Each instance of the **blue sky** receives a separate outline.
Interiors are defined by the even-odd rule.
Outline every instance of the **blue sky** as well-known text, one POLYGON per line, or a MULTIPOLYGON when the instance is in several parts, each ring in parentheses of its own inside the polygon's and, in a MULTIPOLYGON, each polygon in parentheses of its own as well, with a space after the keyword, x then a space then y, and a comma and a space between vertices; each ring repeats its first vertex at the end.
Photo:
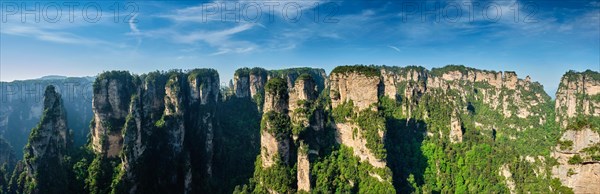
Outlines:
POLYGON ((345 1, 304 1, 282 0, 269 1, 232 0, 199 2, 183 1, 158 1, 142 2, 100 1, 80 2, 75 6, 70 2, 2 1, 0 28, 0 81, 36 78, 46 75, 84 76, 97 74, 106 70, 128 70, 136 74, 157 70, 203 68, 217 69, 223 82, 230 80, 236 68, 257 66, 272 69, 306 66, 323 68, 329 71, 336 66, 354 64, 369 64, 398 66, 419 65, 429 68, 453 64, 462 64, 480 69, 516 71, 521 79, 530 74, 533 80, 541 82, 552 96, 555 91, 560 78, 567 70, 600 70, 600 1, 567 0, 529 1, 504 0, 492 1, 408 1, 393 0, 345 1), (39 20, 27 11, 37 7, 39 20), (120 5, 116 13, 115 5, 120 5))

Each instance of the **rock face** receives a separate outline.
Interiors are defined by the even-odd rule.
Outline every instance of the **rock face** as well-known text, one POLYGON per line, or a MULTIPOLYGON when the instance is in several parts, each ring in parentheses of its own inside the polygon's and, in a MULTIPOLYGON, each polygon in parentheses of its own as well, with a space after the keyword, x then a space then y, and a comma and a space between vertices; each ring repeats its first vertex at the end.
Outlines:
POLYGON ((376 76, 370 76, 357 72, 352 72, 348 73, 332 73, 330 76, 330 96, 332 103, 332 107, 336 107, 342 103, 352 100, 355 106, 360 110, 366 109, 378 102, 379 92, 380 77, 376 76))
MULTIPOLYGON (((364 69, 352 67, 338 67, 331 72, 330 79, 330 95, 332 108, 335 109, 345 103, 353 102, 354 107, 351 108, 359 114, 363 111, 376 111, 380 94, 386 90, 380 87, 382 80, 378 74, 379 70, 372 67, 360 67, 364 69)), ((336 141, 341 144, 352 148, 354 155, 360 158, 362 162, 367 162, 373 166, 379 168, 386 168, 386 163, 384 158, 377 158, 373 150, 368 148, 364 130, 359 126, 351 121, 343 120, 335 120, 336 136, 336 141)), ((385 139, 385 131, 378 131, 378 138, 385 139)))
POLYGON ((564 133, 560 140, 564 142, 572 142, 572 146, 563 149, 558 145, 552 155, 559 163, 559 165, 552 167, 552 175, 559 178, 563 185, 572 188, 575 193, 593 193, 600 190, 600 185, 596 184, 600 181, 600 161, 589 159, 589 155, 583 149, 595 146, 600 147, 600 135, 588 128, 578 131, 569 130, 564 133), (569 160, 574 157, 582 157, 582 163, 575 164, 569 163, 569 160))
POLYGON ((243 68, 236 70, 234 77, 234 89, 236 96, 240 98, 247 97, 256 98, 260 96, 264 96, 264 88, 267 81, 272 78, 277 77, 286 80, 290 89, 294 88, 297 79, 304 74, 309 75, 315 82, 317 90, 317 94, 324 89, 328 82, 327 75, 323 69, 301 68, 294 68, 278 70, 266 70, 262 68, 243 68))
POLYGON ((244 74, 236 74, 234 77, 234 87, 235 95, 239 98, 249 97, 249 91, 250 90, 249 83, 249 76, 244 74))
POLYGON ((298 162, 297 167, 297 186, 299 191, 311 192, 311 181, 310 176, 311 178, 310 169, 310 162, 308 156, 308 152, 307 148, 302 145, 300 146, 299 146, 297 162, 298 162))
POLYGON ((93 107, 95 114, 92 129, 92 145, 98 157, 115 158, 120 158, 122 174, 118 178, 118 184, 113 184, 113 190, 124 191, 131 193, 140 193, 164 191, 191 192, 207 191, 200 187, 209 180, 212 175, 212 161, 214 145, 214 132, 215 113, 219 96, 219 78, 216 70, 204 69, 195 69, 186 72, 174 71, 165 73, 155 72, 139 76, 130 74, 126 72, 107 72, 99 76, 95 83, 93 107), (174 162, 182 165, 181 167, 160 165, 174 162), (145 169, 157 169, 151 173, 142 170, 145 169), (148 173, 153 175, 148 178, 148 173))
POLYGON ((566 73, 561 80, 559 88, 556 94, 556 102, 555 106, 556 116, 556 120, 561 126, 565 130, 560 139, 559 145, 556 146, 552 156, 557 159, 559 165, 553 167, 552 172, 553 176, 559 178, 563 185, 572 188, 575 193, 597 193, 600 189, 600 171, 600 162, 597 157, 600 155, 600 152, 592 150, 600 150, 600 138, 598 126, 591 125, 587 122, 597 122, 600 115, 600 98, 598 98, 600 91, 600 74, 589 70, 581 73, 571 72, 566 73))
POLYGON ((600 94, 600 77, 599 73, 588 70, 588 71, 580 73, 572 72, 572 71, 565 74, 561 80, 561 82, 556 94, 556 100, 555 109, 557 113, 556 121, 560 123, 562 127, 566 127, 570 118, 578 117, 577 115, 599 117, 600 115, 600 101, 598 97, 600 94))
POLYGON ((450 129, 450 141, 453 143, 458 142, 462 142, 463 136, 462 126, 460 121, 457 117, 457 114, 455 113, 454 112, 451 118, 450 129))
POLYGON ((341 123, 336 123, 336 141, 341 144, 345 145, 353 149, 354 155, 359 157, 363 161, 367 162, 373 166, 379 168, 386 168, 386 163, 383 159, 378 159, 372 151, 366 146, 367 142, 363 137, 361 131, 359 127, 353 124, 341 123))
MULTIPOLYGON (((317 91, 316 85, 314 81, 311 76, 304 74, 307 76, 302 78, 297 79, 294 87, 289 93, 289 114, 293 124, 298 125, 303 128, 307 128, 313 126, 315 130, 319 130, 323 126, 311 125, 311 118, 307 118, 310 116, 305 114, 305 110, 311 110, 310 103, 314 102, 318 96, 317 91)), ((322 112, 317 112, 313 114, 319 114, 322 112)))
POLYGON ((264 95, 264 87, 266 83, 267 79, 267 71, 261 68, 254 68, 250 71, 249 76, 250 96, 254 98, 257 95, 264 95))
POLYGON ((66 114, 60 94, 56 93, 54 86, 51 85, 46 88, 44 95, 44 113, 37 127, 32 130, 28 144, 25 149, 24 163, 25 165, 26 183, 35 185, 22 192, 27 193, 59 193, 68 191, 67 175, 69 168, 64 160, 72 140, 70 139, 66 121, 66 114))
MULTIPOLYGON (((540 110, 545 109, 551 99, 543 90, 542 86, 536 82, 531 82, 529 77, 520 80, 514 72, 500 72, 481 70, 460 66, 451 65, 441 68, 435 68, 429 71, 421 67, 410 66, 406 67, 381 67, 381 74, 383 95, 389 98, 402 103, 402 112, 409 118, 417 117, 427 119, 430 113, 421 111, 415 116, 415 110, 419 107, 421 96, 427 96, 439 99, 453 109, 455 116, 449 117, 448 128, 451 134, 447 134, 453 142, 459 142, 459 123, 463 115, 475 114, 477 111, 472 104, 477 102, 502 115, 506 121, 513 120, 534 120, 536 124, 528 127, 542 126, 550 115, 540 110)), ((477 127, 488 130, 495 129, 497 121, 477 121, 477 127)), ((527 129, 508 126, 508 130, 519 131, 527 129)))
POLYGON ((122 147, 122 142, 121 127, 125 124, 125 120, 128 114, 129 105, 129 101, 134 91, 133 77, 125 72, 113 72, 106 73, 99 77, 94 84, 94 92, 92 104, 94 114, 94 118, 91 130, 92 146, 95 151, 99 153, 106 154, 109 158, 117 157, 122 147))
POLYGON ((287 86, 287 82, 280 78, 271 78, 268 82, 265 88, 265 100, 263 120, 261 126, 261 156, 263 168, 271 167, 276 161, 280 161, 284 164, 288 164, 290 156, 290 151, 291 137, 288 112, 288 103, 289 99, 287 86))
POLYGON ((505 179, 505 183, 509 189, 509 190, 511 194, 517 193, 515 191, 515 184, 513 179, 512 178, 513 175, 512 174, 510 171, 509 167, 505 164, 506 165, 502 165, 499 171, 500 176, 503 176, 505 179))

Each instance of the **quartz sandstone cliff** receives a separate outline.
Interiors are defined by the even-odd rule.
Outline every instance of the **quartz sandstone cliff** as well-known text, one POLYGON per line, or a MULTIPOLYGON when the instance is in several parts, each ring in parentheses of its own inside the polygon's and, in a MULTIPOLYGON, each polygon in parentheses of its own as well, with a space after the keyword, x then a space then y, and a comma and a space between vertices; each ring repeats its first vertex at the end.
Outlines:
POLYGON ((600 148, 600 130, 597 125, 597 122, 600 118, 600 85, 600 74, 589 70, 581 73, 569 72, 563 76, 558 90, 556 94, 556 120, 564 130, 559 142, 569 142, 570 146, 566 146, 557 145, 551 155, 557 159, 559 164, 552 168, 552 175, 560 179, 563 185, 572 188, 575 193, 597 193, 600 189, 600 169, 600 160, 591 156, 600 155, 600 152, 592 150, 600 148), (577 124, 581 118, 586 118, 590 122, 596 122, 596 126, 587 124, 581 125, 577 124), (576 157, 581 158, 581 161, 573 160, 576 157), (577 161, 578 163, 571 163, 568 161, 577 161))

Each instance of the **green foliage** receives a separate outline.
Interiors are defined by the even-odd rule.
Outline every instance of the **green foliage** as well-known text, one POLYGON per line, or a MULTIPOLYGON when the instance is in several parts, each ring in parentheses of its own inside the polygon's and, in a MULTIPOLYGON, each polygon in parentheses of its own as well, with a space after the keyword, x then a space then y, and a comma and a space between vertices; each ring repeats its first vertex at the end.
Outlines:
POLYGON ((358 124, 361 130, 362 138, 366 139, 366 147, 372 151, 376 158, 381 159, 386 159, 386 150, 384 149, 384 145, 383 138, 378 134, 382 133, 382 135, 386 131, 384 118, 378 114, 380 113, 367 109, 360 112, 355 120, 358 124))
POLYGON ((313 80, 312 76, 311 75, 307 73, 304 73, 300 75, 297 79, 298 80, 313 80))
POLYGON ((248 77, 250 74, 257 75, 265 77, 267 76, 267 70, 257 67, 253 68, 249 68, 245 67, 243 68, 237 69, 234 74, 235 76, 244 77, 248 77))
POLYGON ((257 184, 254 189, 253 193, 267 193, 267 188, 275 191, 279 193, 294 192, 295 188, 294 187, 296 183, 296 167, 291 168, 278 159, 276 159, 274 164, 270 167, 264 168, 263 169, 261 161, 259 156, 256 163, 255 168, 254 180, 262 184, 257 184))
POLYGON ((157 121, 156 121, 154 125, 159 128, 161 128, 165 126, 165 124, 164 115, 162 118, 157 121))
POLYGON ((568 163, 572 165, 579 164, 583 163, 583 160, 579 154, 577 154, 575 155, 568 160, 568 163))
POLYGON ((354 111, 353 113, 354 105, 352 100, 350 100, 345 102, 332 109, 332 115, 334 119, 334 121, 339 122, 344 122, 348 119, 352 119, 354 116, 354 111))
POLYGON ((265 86, 265 90, 268 94, 277 95, 287 95, 287 90, 288 90, 287 86, 287 82, 284 79, 276 77, 270 79, 265 86))
POLYGON ((219 104, 219 111, 216 112, 219 119, 220 128, 217 128, 215 135, 215 152, 214 163, 214 170, 213 175, 218 183, 216 193, 231 193, 236 185, 247 184, 249 179, 253 176, 254 170, 254 164, 256 157, 260 152, 260 131, 261 115, 256 106, 250 99, 244 98, 238 98, 234 96, 226 99, 219 104))
POLYGON ((341 74, 358 73, 364 75, 368 77, 377 77, 381 76, 381 73, 378 67, 372 65, 368 66, 362 65, 355 65, 353 66, 338 66, 332 70, 331 74, 341 74))
POLYGON ((337 150, 332 152, 331 154, 316 162, 311 170, 311 173, 315 182, 314 192, 317 193, 396 193, 393 187, 389 182, 385 181, 391 179, 391 172, 384 170, 375 168, 366 163, 361 163, 359 157, 353 156, 352 149, 344 146, 342 146, 337 150), (380 181, 373 176, 379 176, 384 179, 384 181, 380 181))
POLYGON ((274 135, 279 138, 279 137, 283 137, 289 135, 291 131, 290 124, 290 119, 288 115, 289 114, 274 112, 276 111, 269 111, 263 115, 263 118, 261 124, 261 129, 262 129, 269 133, 274 135))
POLYGON ((573 142, 569 140, 565 141, 560 141, 559 139, 558 143, 559 145, 561 150, 563 150, 572 149, 573 143, 573 142))
POLYGON ((188 80, 190 81, 202 78, 208 79, 214 81, 219 81, 219 75, 217 71, 213 69, 194 69, 186 72, 188 75, 188 80))
MULTIPOLYGON (((481 71, 488 72, 490 71, 481 70, 473 69, 475 68, 466 67, 463 65, 447 65, 447 66, 440 68, 432 68, 431 73, 432 75, 437 76, 441 76, 446 73, 453 71, 457 71, 464 75, 468 74, 468 71, 481 71)), ((496 72, 491 72, 494 73, 496 72)))
POLYGON ((109 193, 111 189, 111 185, 113 181, 113 177, 114 169, 117 165, 119 163, 118 159, 110 159, 100 155, 97 155, 89 165, 88 170, 88 175, 85 181, 86 189, 89 193, 94 194, 100 194, 109 193))
POLYGON ((257 106, 259 110, 263 110, 262 109, 264 105, 264 94, 259 92, 255 94, 252 98, 254 102, 257 106))
POLYGON ((571 120, 569 122, 566 128, 566 130, 572 130, 577 131, 589 128, 598 132, 600 132, 600 119, 596 119, 588 116, 578 115, 578 116, 571 120))
POLYGON ((580 76, 583 76, 589 79, 598 81, 599 79, 600 81, 600 73, 595 71, 589 70, 589 69, 583 72, 579 72, 572 70, 569 71, 563 75, 563 78, 567 78, 567 80, 571 82, 576 81, 582 77, 580 76))
POLYGON ((573 169, 570 168, 567 173, 567 176, 570 177, 573 175, 578 174, 574 172, 573 169))

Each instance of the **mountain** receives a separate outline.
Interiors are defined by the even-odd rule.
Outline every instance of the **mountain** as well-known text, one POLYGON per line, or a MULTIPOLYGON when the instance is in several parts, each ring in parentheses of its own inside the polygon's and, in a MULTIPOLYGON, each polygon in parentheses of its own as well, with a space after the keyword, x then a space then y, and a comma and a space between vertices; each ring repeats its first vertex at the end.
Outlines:
MULTIPOLYGON (((597 191, 594 183, 600 181, 599 172, 600 74, 594 71, 570 72, 564 75, 554 101, 544 91, 543 86, 528 76, 521 78, 514 72, 481 70, 458 65, 429 69, 414 66, 400 67, 355 65, 336 67, 328 76, 323 69, 305 68, 270 70, 259 68, 243 68, 236 71, 230 87, 219 87, 219 73, 211 69, 176 70, 138 75, 123 71, 111 71, 100 74, 93 83, 91 109, 93 113, 88 144, 50 153, 66 153, 68 160, 49 159, 59 166, 68 166, 66 187, 57 183, 51 190, 73 193, 341 193, 586 193, 597 191)), ((9 185, 13 188, 22 173, 30 171, 31 157, 27 156, 16 165, 9 185)), ((41 145, 30 137, 30 145, 41 145)))
POLYGON ((600 185, 596 184, 600 179, 600 136, 600 74, 592 71, 580 72, 568 72, 562 77, 560 85, 556 95, 556 121, 561 124, 561 136, 557 144, 552 153, 553 158, 557 160, 558 164, 552 168, 552 174, 560 179, 562 183, 571 188, 577 193, 593 193, 600 190, 600 185))
POLYGON ((66 114, 61 95, 56 92, 54 86, 51 85, 46 87, 44 94, 43 113, 40 121, 36 127, 32 129, 29 139, 24 151, 24 159, 22 162, 23 168, 15 169, 11 183, 17 187, 11 187, 10 192, 19 193, 61 193, 68 190, 70 167, 67 160, 69 148, 72 144, 71 135, 67 127, 67 123, 66 114), (13 178, 18 176, 18 180, 13 178))
POLYGON ((89 123, 92 118, 93 113, 91 108, 92 100, 93 77, 82 77, 82 78, 58 76, 47 76, 39 79, 26 80, 9 82, 0 82, 0 135, 11 145, 16 156, 20 159, 23 155, 23 149, 27 142, 31 129, 35 127, 37 123, 40 119, 43 111, 43 96, 45 89, 48 85, 53 85, 58 92, 63 94, 65 110, 70 114, 67 115, 68 127, 73 133, 74 144, 76 147, 86 144, 89 131, 89 123))

